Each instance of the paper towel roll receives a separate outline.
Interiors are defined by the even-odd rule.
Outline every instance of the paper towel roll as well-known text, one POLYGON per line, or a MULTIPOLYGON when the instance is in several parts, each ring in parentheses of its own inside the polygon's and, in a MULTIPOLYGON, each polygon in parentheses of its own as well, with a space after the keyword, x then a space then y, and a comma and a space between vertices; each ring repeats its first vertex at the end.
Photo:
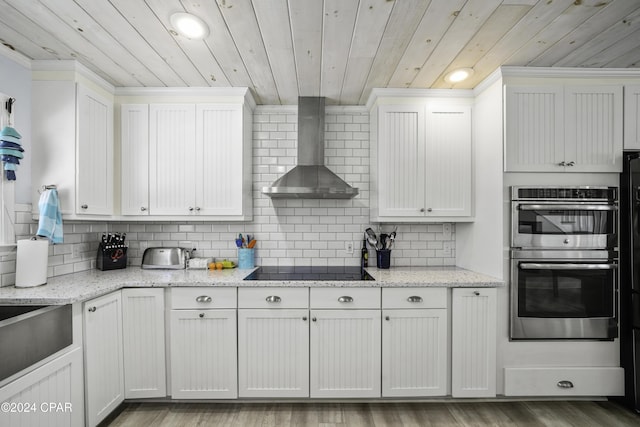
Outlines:
POLYGON ((18 240, 17 245, 16 278, 15 283, 15 287, 29 287, 45 285, 47 281, 48 251, 49 240, 18 240))

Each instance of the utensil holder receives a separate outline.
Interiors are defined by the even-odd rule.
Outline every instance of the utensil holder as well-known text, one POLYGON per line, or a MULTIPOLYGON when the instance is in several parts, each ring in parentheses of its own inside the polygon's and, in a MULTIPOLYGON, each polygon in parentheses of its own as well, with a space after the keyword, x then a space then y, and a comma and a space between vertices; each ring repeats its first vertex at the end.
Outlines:
POLYGON ((376 250, 377 267, 380 269, 389 269, 390 267, 390 262, 391 250, 389 249, 382 249, 380 250, 376 250))
POLYGON ((255 249, 251 248, 252 249, 246 248, 238 248, 238 269, 251 269, 255 267, 254 259, 255 253, 255 249))

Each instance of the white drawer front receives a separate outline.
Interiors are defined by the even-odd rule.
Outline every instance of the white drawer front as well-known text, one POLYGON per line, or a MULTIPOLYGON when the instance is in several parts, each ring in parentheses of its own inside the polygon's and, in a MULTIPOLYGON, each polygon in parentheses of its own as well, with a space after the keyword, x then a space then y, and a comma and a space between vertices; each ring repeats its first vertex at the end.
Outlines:
POLYGON ((171 288, 171 309, 195 309, 230 308, 236 308, 237 304, 237 290, 235 287, 223 288, 197 287, 193 288, 171 288))
POLYGON ((429 308, 447 308, 447 288, 382 288, 382 308, 406 308, 410 309, 429 308))
POLYGON ((543 367, 539 368, 505 368, 505 396, 619 396, 624 394, 624 372, 622 368, 616 367, 566 367, 550 368, 543 367))
POLYGON ((381 306, 381 292, 379 288, 352 288, 340 287, 338 288, 311 288, 310 297, 310 302, 311 308, 326 309, 379 309, 381 306))
POLYGON ((309 308, 309 290, 307 287, 299 288, 275 287, 260 287, 244 288, 238 288, 239 308, 309 308))

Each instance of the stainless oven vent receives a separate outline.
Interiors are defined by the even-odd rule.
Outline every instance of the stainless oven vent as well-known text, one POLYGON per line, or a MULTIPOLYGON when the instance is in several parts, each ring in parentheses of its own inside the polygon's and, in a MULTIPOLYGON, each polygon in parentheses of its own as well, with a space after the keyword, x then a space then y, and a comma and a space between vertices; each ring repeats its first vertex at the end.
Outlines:
POLYGON ((298 110, 298 141, 297 164, 294 168, 268 186, 262 188, 262 193, 272 198, 347 199, 355 197, 358 193, 358 189, 351 186, 326 167, 324 161, 325 97, 299 97, 298 110))

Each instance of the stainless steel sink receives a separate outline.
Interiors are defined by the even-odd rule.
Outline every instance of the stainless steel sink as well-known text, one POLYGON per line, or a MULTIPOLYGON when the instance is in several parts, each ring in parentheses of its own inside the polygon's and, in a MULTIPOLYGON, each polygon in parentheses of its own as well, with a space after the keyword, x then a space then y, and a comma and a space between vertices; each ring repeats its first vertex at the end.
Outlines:
POLYGON ((72 344, 73 340, 72 327, 72 313, 71 304, 61 306, 0 306, 0 381, 22 370, 72 344))

